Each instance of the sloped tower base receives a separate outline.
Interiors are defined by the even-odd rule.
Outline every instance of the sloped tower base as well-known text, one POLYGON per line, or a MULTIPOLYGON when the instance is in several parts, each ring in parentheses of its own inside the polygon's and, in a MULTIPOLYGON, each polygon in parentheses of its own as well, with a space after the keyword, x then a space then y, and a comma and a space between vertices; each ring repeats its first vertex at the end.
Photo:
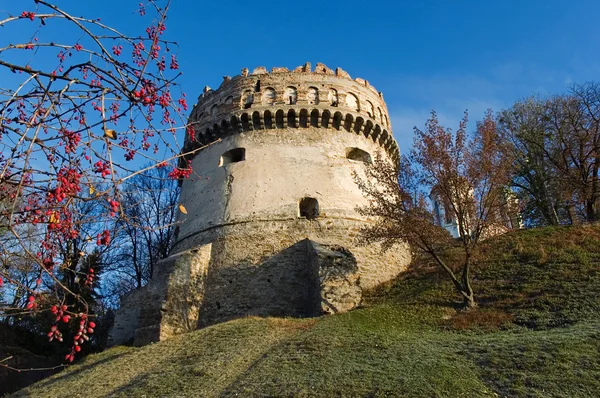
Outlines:
POLYGON ((222 229, 213 242, 172 256, 162 261, 157 268, 158 272, 147 286, 131 293, 123 299, 123 305, 117 312, 109 343, 116 345, 131 342, 138 346, 161 340, 202 327, 243 316, 274 316, 311 317, 348 311, 360 304, 363 291, 391 279, 404 270, 410 259, 405 248, 389 251, 383 254, 377 247, 365 247, 348 244, 363 223, 349 220, 294 221, 261 223, 260 233, 248 235, 246 226, 230 226, 222 229), (301 238, 309 231, 310 238, 301 238), (269 231, 279 231, 276 235, 269 231))

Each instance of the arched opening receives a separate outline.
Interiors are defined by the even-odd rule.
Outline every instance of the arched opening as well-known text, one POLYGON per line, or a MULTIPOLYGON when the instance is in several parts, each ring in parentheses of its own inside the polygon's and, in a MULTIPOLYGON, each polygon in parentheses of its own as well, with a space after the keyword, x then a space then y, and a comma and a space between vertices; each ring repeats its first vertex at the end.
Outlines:
POLYGON ((319 111, 316 109, 315 109, 311 112, 310 119, 310 123, 311 127, 319 127, 319 111))
POLYGON ((368 120, 365 125, 364 131, 363 132, 364 136, 368 138, 371 131, 373 127, 373 122, 372 124, 371 120, 368 120))
POLYGON ((357 96, 349 92, 346 96, 346 106, 352 109, 353 110, 358 111, 360 110, 359 101, 357 96))
POLYGON ((261 129, 260 122, 260 116, 259 112, 255 112, 252 114, 252 118, 253 126, 254 130, 258 130, 261 129))
POLYGON ((315 87, 309 87, 308 91, 307 92, 307 98, 308 104, 315 104, 315 105, 319 103, 319 93, 317 88, 315 87))
POLYGON ((352 115, 351 114, 347 114, 344 121, 344 129, 349 132, 351 131, 352 125, 354 119, 352 115))
POLYGON ((317 199, 309 197, 305 197, 300 200, 299 205, 299 217, 303 217, 309 220, 316 219, 319 215, 319 205, 317 199))
POLYGON ((375 113, 374 109, 374 105, 369 101, 367 99, 367 112, 369 116, 369 117, 374 118, 375 113))
POLYGON ((224 119, 221 123, 221 131, 224 136, 228 135, 229 134, 229 130, 227 122, 224 119))
POLYGON ((211 132, 211 136, 216 140, 216 139, 221 137, 221 129, 217 123, 213 124, 213 128, 211 132))
POLYGON ((241 104, 243 109, 249 109, 251 106, 253 102, 254 98, 254 94, 250 90, 246 90, 242 95, 241 100, 241 104))
POLYGON ((384 120, 383 118, 383 114, 381 108, 378 107, 377 110, 377 117, 378 121, 382 122, 382 124, 384 120))
POLYGON ((268 111, 268 110, 264 112, 264 120, 265 128, 268 129, 272 129, 273 127, 272 119, 272 115, 270 111, 268 111))
POLYGON ((330 89, 328 93, 328 101, 331 106, 336 107, 337 107, 339 103, 337 90, 335 89, 330 89))
POLYGON ((385 126, 389 128, 389 120, 387 116, 388 115, 384 115, 384 117, 385 121, 384 119, 385 126))
POLYGON ((276 127, 280 129, 284 128, 284 113, 281 109, 276 112, 276 127))
POLYGON ((250 124, 249 115, 246 113, 245 113, 241 115, 241 119, 242 131, 248 131, 251 129, 250 124))
POLYGON ((367 152, 359 148, 346 148, 346 158, 354 161, 358 161, 370 164, 372 161, 371 155, 367 152))
POLYGON ((389 134, 384 130, 383 134, 381 134, 378 140, 379 144, 386 147, 388 139, 389 138, 389 134))
POLYGON ((238 118, 236 116, 232 116, 230 119, 230 124, 233 135, 234 134, 240 131, 240 126, 238 118))
POLYGON ((301 128, 307 128, 308 126, 308 112, 306 109, 302 109, 300 112, 299 119, 299 124, 301 128))
POLYGON ((331 120, 331 115, 329 111, 325 110, 322 115, 322 127, 325 128, 329 128, 330 118, 331 120))
POLYGON ((334 115, 333 120, 332 127, 337 130, 339 130, 341 125, 342 118, 342 114, 340 112, 336 112, 334 115))
POLYGON ((364 123, 364 119, 361 117, 357 117, 354 126, 354 131, 356 134, 360 134, 361 129, 364 123))
POLYGON ((297 127, 296 122, 296 118, 295 111, 294 109, 290 109, 288 112, 287 119, 288 127, 295 128, 297 127))
POLYGON ((276 99, 276 92, 273 88, 269 87, 267 87, 263 93, 262 98, 262 104, 268 106, 273 105, 276 99))
POLYGON ((245 148, 235 148, 223 153, 220 159, 220 162, 219 167, 232 163, 240 162, 245 160, 245 148))
POLYGON ((371 137, 374 142, 377 142, 377 138, 380 136, 381 132, 381 127, 378 125, 377 125, 374 130, 371 137))
POLYGON ((217 119, 218 109, 218 105, 213 105, 211 108, 210 115, 211 113, 211 121, 215 121, 217 119))
POLYGON ((290 86, 286 88, 285 92, 285 96, 286 102, 288 105, 292 105, 296 104, 297 100, 297 89, 294 87, 290 86))

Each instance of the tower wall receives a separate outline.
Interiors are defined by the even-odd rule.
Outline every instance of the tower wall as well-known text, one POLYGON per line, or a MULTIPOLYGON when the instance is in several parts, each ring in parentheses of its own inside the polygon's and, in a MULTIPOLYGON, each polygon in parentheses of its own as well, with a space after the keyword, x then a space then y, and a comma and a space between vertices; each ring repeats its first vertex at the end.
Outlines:
POLYGON ((362 79, 353 79, 339 68, 334 71, 319 63, 314 72, 307 63, 293 71, 278 67, 268 74, 263 67, 230 79, 226 77, 218 90, 205 89, 189 118, 194 130, 192 135, 187 135, 183 152, 189 154, 180 164, 192 168, 193 174, 183 181, 180 202, 186 207, 186 214, 180 213, 171 257, 164 260, 144 295, 137 294, 135 300, 145 297, 135 332, 123 332, 112 343, 134 334, 137 345, 244 315, 277 316, 313 316, 350 310, 360 303, 362 291, 394 278, 411 261, 407 248, 401 247, 382 253, 378 246, 359 246, 356 239, 360 229, 375 221, 360 216, 355 208, 368 204, 353 180, 354 173, 361 175, 378 152, 391 162, 398 162, 399 151, 391 132, 387 108, 380 93, 362 79))

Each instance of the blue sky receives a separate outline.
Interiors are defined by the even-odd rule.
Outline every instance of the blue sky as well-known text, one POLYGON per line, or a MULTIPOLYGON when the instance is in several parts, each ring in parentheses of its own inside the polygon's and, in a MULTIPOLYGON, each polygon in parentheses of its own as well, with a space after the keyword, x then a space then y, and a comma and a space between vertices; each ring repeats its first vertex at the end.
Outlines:
MULTIPOLYGON (((388 106, 394 133, 404 152, 412 143, 412 126, 423 125, 431 109, 437 110, 442 121, 450 127, 456 127, 464 109, 469 109, 472 122, 481 118, 486 108, 498 110, 525 96, 535 93, 543 95, 564 92, 569 84, 597 79, 600 74, 599 29, 600 2, 596 1, 398 1, 283 1, 264 2, 231 0, 218 2, 173 0, 166 35, 180 44, 179 63, 184 74, 180 81, 192 104, 204 86, 218 87, 224 75, 237 75, 242 68, 283 66, 292 68, 307 62, 322 62, 333 68, 340 66, 354 77, 364 77, 383 93, 388 106)), ((54 0, 57 4, 76 15, 96 17, 128 33, 141 34, 145 28, 140 18, 132 14, 140 0, 54 0)), ((0 0, 0 9, 20 13, 30 1, 0 0)))

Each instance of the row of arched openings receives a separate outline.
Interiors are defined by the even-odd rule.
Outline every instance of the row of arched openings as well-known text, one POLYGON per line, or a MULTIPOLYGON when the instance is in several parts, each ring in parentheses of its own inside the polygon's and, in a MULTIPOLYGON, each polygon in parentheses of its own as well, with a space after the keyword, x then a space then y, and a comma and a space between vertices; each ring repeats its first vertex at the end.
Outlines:
POLYGON ((209 142, 218 138, 246 131, 267 129, 302 128, 328 128, 361 134, 386 148, 393 146, 393 139, 387 130, 369 120, 365 121, 362 117, 349 114, 345 115, 338 111, 333 114, 327 110, 321 113, 317 108, 310 112, 306 109, 302 109, 297 115, 294 109, 286 111, 280 109, 274 113, 268 110, 262 112, 244 113, 239 117, 233 116, 228 120, 223 120, 220 124, 216 124, 202 132, 199 138, 201 142, 209 142))
MULTIPOLYGON (((296 87, 292 86, 289 86, 284 89, 282 101, 287 105, 295 105, 298 100, 298 91, 296 87)), ((267 87, 263 91, 260 101, 263 106, 267 106, 274 105, 277 99, 277 94, 275 89, 271 87, 267 87)), ((311 87, 308 88, 306 96, 307 104, 316 105, 325 100, 317 87, 311 87)), ((241 96, 240 107, 243 109, 249 109, 255 103, 257 94, 251 90, 245 90, 241 96)), ((326 97, 327 103, 331 106, 338 106, 339 101, 338 96, 338 91, 332 88, 327 91, 326 97)), ((347 94, 350 96, 356 98, 356 96, 352 94, 347 94)))

